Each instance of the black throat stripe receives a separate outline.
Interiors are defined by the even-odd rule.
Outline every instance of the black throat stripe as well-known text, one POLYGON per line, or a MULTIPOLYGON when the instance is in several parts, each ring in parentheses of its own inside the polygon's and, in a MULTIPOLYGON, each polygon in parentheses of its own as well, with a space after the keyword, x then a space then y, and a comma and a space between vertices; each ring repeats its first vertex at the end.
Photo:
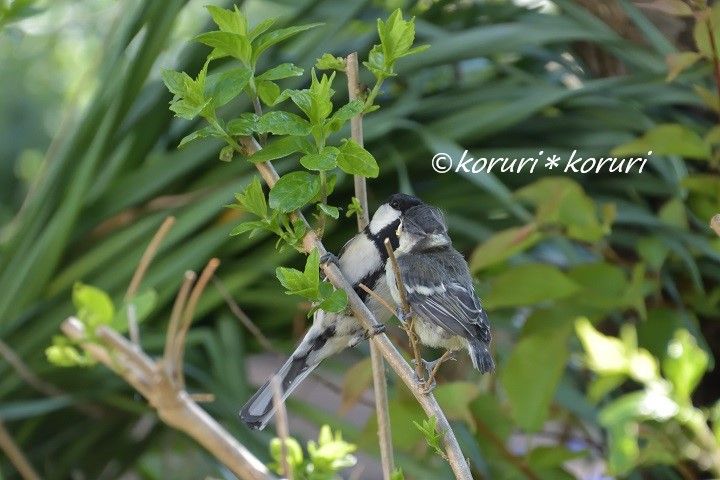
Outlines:
POLYGON ((398 248, 399 242, 396 232, 401 221, 398 219, 388 225, 375 234, 372 234, 368 224, 363 232, 368 239, 373 242, 381 260, 381 266, 377 269, 370 272, 363 277, 353 288, 363 302, 366 300, 367 292, 358 285, 363 284, 369 288, 374 289, 375 285, 380 277, 385 273, 385 264, 388 258, 387 252, 384 242, 386 238, 390 239, 391 246, 394 250, 398 248))

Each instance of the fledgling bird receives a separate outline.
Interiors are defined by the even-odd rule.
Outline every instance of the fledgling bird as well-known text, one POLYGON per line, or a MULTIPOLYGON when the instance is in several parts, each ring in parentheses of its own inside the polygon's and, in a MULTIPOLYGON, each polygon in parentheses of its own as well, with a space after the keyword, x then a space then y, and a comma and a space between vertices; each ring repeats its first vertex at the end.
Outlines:
MULTIPOLYGON (((397 230, 403 213, 412 207, 423 204, 421 200, 411 195, 393 194, 374 214, 368 226, 345 244, 339 257, 329 259, 336 263, 343 274, 380 323, 387 321, 390 315, 380 302, 358 286, 362 283, 387 301, 391 300, 385 276, 385 263, 388 257, 384 244, 385 238, 389 239, 394 247, 398 246, 397 230)), ((322 360, 358 343, 379 332, 367 332, 360 321, 356 319, 349 310, 339 313, 330 313, 319 310, 314 314, 312 325, 291 356, 276 374, 281 380, 283 400, 315 369, 322 360)), ((263 429, 274 413, 272 388, 269 379, 246 403, 241 410, 240 417, 250 428, 263 429)))
MULTIPOLYGON (((404 214, 398 230, 399 246, 395 251, 400 274, 412 315, 414 330, 422 344, 432 347, 445 349, 449 352, 467 348, 474 367, 482 373, 494 371, 494 363, 489 350, 491 335, 488 317, 476 295, 467 263, 461 254, 453 247, 442 212, 434 207, 423 204, 408 209, 404 214)), ((387 281, 394 301, 401 308, 402 302, 391 260, 387 259, 386 264, 387 281)), ((429 373, 428 382, 432 382, 435 370, 429 373)))

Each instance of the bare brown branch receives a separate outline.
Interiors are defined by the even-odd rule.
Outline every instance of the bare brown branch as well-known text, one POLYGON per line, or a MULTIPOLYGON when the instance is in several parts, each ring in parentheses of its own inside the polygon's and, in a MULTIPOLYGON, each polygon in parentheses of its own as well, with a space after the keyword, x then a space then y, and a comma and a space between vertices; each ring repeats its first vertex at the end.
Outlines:
POLYGON ((121 335, 107 327, 98 328, 97 335, 99 342, 86 342, 87 335, 83 323, 71 316, 62 324, 61 329, 68 337, 77 342, 96 360, 102 363, 119 375, 147 399, 164 423, 189 435, 232 471, 235 475, 244 480, 263 480, 275 478, 264 465, 191 399, 191 395, 179 387, 161 362, 155 362, 121 335))
POLYGON ((27 459, 23 452, 15 442, 5 427, 1 419, 0 421, 0 448, 5 454, 12 465, 13 465, 24 480, 40 480, 40 476, 27 459))
POLYGON ((283 473, 289 480, 293 480, 293 471, 290 467, 288 460, 288 447, 289 429, 286 409, 283 400, 283 394, 281 382, 277 375, 273 375, 271 379, 271 384, 273 396, 273 405, 275 412, 276 431, 281 442, 281 464, 283 469, 283 473))

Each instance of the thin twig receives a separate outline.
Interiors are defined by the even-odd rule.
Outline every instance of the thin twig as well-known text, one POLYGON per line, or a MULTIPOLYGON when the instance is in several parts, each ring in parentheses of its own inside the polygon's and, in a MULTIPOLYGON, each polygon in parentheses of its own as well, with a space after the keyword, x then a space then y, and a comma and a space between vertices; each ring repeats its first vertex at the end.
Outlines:
POLYGON ((141 282, 161 243, 175 222, 175 217, 169 215, 163 222, 154 235, 140 259, 126 292, 125 299, 130 300, 136 294, 141 282))
MULTIPOLYGON (((169 216, 163 222, 155 234, 146 248, 137 266, 126 292, 125 299, 127 303, 134 297, 149 266, 155 256, 162 241, 173 225, 175 221, 175 217, 169 216)), ((137 347, 140 343, 140 335, 135 304, 129 304, 127 308, 127 313, 129 334, 132 341, 137 347)))
MULTIPOLYGON (((394 462, 388 402, 387 385, 384 362, 375 344, 370 342, 371 366, 373 377, 373 390, 375 398, 380 452, 384 479, 389 480, 395 468, 394 462)), ((360 175, 354 175, 354 182, 355 195, 361 206, 361 212, 356 212, 358 231, 362 232, 369 222, 366 178, 360 175)), ((346 69, 349 97, 350 101, 356 100, 360 94, 358 59, 356 51, 346 57, 346 69)), ((362 147, 364 144, 363 133, 362 112, 351 118, 351 138, 362 147)))
MULTIPOLYGON (((376 345, 386 361, 412 393, 427 415, 438 419, 437 426, 442 435, 442 440, 450 465, 457 480, 472 480, 469 466, 462 452, 447 418, 432 394, 426 394, 421 391, 416 380, 416 375, 393 344, 384 333, 372 337, 371 342, 376 345)), ((355 317, 361 321, 366 330, 376 329, 380 324, 349 283, 337 266, 330 262, 322 266, 323 272, 328 280, 337 288, 343 290, 347 294, 349 305, 355 317)), ((323 256, 327 251, 323 244, 312 230, 304 216, 298 211, 293 217, 305 225, 308 232, 303 239, 303 249, 307 252, 317 249, 319 254, 323 256)), ((279 177, 276 170, 270 162, 260 162, 255 165, 266 184, 271 187, 276 183, 279 177)), ((257 152, 261 148, 257 141, 251 136, 242 136, 237 147, 242 154, 247 155, 257 152)))
POLYGON ((392 315, 396 315, 397 311, 381 296, 371 289, 364 284, 360 282, 359 287, 371 296, 377 301, 392 315))
POLYGON ((214 277, 213 282, 218 291, 231 311, 240 321, 243 325, 257 340, 264 349, 273 352, 278 352, 269 340, 242 309, 234 299, 222 281, 218 277, 214 277))
POLYGON ((390 240, 386 239, 384 244, 393 269, 397 289, 399 293, 401 301, 401 306, 404 318, 402 325, 408 337, 414 360, 414 367, 418 380, 423 379, 425 375, 417 337, 414 330, 414 322, 412 315, 411 308, 409 304, 398 263, 393 249, 390 240))
POLYGON ((96 360, 104 364, 120 376, 147 399, 156 410, 161 420, 168 425, 186 433, 198 442, 237 476, 244 480, 260 480, 275 479, 264 464, 251 453, 193 401, 190 395, 176 384, 161 363, 155 363, 147 354, 130 343, 127 339, 108 327, 99 327, 98 332, 98 341, 88 342, 84 324, 74 317, 69 317, 61 326, 62 331, 70 338, 76 341, 96 360), (149 368, 152 372, 152 377, 148 378, 145 371, 149 368))
POLYGON ((203 291, 220 263, 217 258, 212 258, 205 267, 200 275, 191 292, 182 316, 174 341, 175 342, 173 363, 179 384, 180 388, 184 388, 184 377, 182 368, 184 355, 185 339, 191 324, 197 304, 203 291))
POLYGON ((176 379, 179 374, 177 370, 177 366, 173 360, 174 350, 174 343, 188 296, 192 285, 197 275, 191 271, 186 271, 184 275, 183 282, 176 297, 170 317, 166 334, 163 358, 165 366, 171 377, 176 379))
POLYGON ((273 395, 273 404, 275 412, 276 431, 281 441, 281 462, 283 473, 289 480, 293 480, 293 471, 288 462, 288 446, 289 431, 287 415, 283 400, 283 393, 280 380, 276 374, 271 377, 271 384, 273 395))
POLYGON ((1 419, 0 420, 0 449, 2 450, 24 480, 40 480, 40 476, 29 462, 24 454, 6 429, 1 419))
POLYGON ((712 218, 710 222, 710 226, 717 235, 720 236, 720 214, 715 214, 712 218))

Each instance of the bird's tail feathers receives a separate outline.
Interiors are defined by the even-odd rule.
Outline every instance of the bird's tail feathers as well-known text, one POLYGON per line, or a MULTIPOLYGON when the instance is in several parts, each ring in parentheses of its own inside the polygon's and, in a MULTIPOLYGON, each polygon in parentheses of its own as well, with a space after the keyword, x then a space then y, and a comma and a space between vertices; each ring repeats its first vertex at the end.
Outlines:
MULTIPOLYGON (((262 430, 270 420, 275 411, 273 403, 273 390, 269 379, 246 403, 242 408, 240 412, 241 419, 252 429, 262 430)), ((291 356, 276 374, 281 379, 282 393, 282 400, 284 401, 304 379, 313 371, 317 364, 308 365, 306 361, 307 357, 296 358, 291 356)))
POLYGON ((488 345, 480 341, 470 342, 469 351, 474 368, 478 370, 483 374, 494 371, 495 367, 494 361, 490 352, 489 353, 488 345))

